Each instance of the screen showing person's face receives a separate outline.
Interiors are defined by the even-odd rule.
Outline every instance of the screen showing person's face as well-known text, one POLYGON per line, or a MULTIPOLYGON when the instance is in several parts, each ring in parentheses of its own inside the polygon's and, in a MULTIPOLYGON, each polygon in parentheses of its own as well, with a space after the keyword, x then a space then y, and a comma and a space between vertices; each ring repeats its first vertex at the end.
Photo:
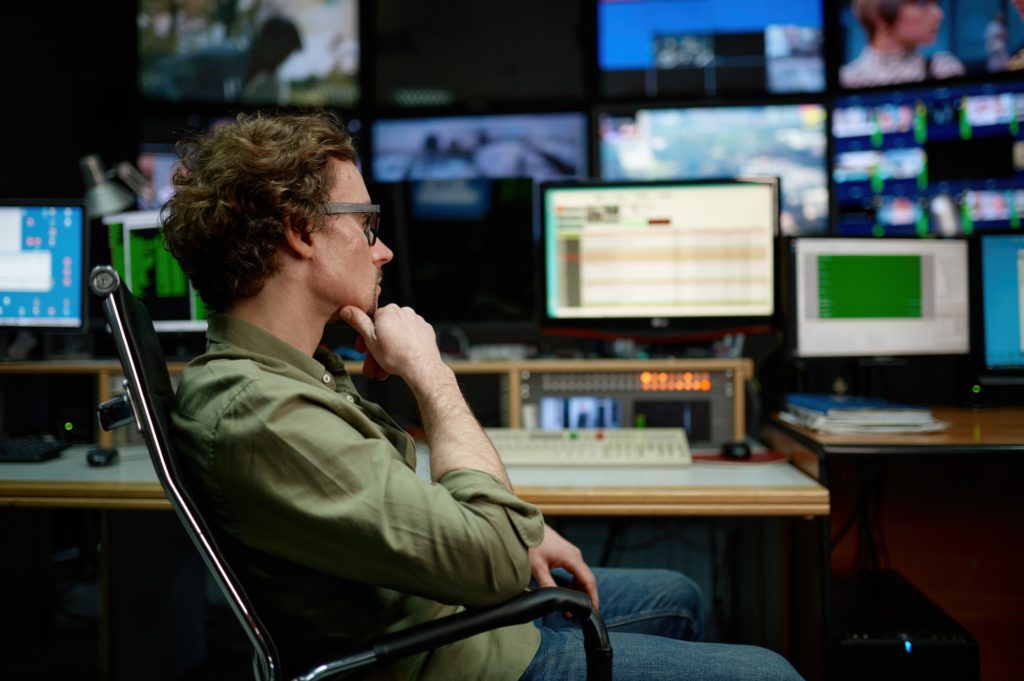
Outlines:
POLYGON ((924 45, 929 45, 935 42, 944 16, 943 11, 935 0, 911 1, 902 5, 891 27, 891 34, 895 41, 909 48, 924 45))

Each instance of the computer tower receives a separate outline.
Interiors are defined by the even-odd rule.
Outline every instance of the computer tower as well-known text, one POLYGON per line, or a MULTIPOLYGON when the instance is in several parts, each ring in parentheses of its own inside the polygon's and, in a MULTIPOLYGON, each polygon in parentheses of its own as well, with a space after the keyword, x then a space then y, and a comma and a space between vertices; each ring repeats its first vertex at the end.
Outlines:
POLYGON ((833 645, 832 650, 833 673, 830 677, 839 681, 928 679, 932 681, 978 681, 980 674, 978 642, 961 625, 897 572, 881 572, 832 574, 833 645))

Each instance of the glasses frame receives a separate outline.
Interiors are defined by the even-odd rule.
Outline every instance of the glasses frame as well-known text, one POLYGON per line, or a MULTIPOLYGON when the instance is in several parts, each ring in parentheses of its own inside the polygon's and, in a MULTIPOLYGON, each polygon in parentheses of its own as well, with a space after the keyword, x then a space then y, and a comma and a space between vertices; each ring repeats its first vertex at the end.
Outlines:
POLYGON ((377 240, 380 224, 380 204, 337 202, 324 202, 320 204, 326 215, 343 214, 366 214, 368 219, 363 231, 369 246, 374 246, 377 240))

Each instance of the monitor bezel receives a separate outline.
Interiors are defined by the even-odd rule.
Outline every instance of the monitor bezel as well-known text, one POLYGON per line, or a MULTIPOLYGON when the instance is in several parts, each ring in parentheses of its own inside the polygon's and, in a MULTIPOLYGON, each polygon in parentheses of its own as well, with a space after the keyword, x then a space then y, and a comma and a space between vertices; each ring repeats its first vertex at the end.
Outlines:
POLYGON ((916 237, 889 237, 883 238, 864 236, 808 236, 784 236, 782 250, 784 269, 782 279, 785 290, 785 353, 791 359, 803 362, 826 361, 841 359, 863 360, 885 364, 917 358, 942 359, 965 359, 970 357, 974 347, 972 325, 976 316, 974 310, 972 272, 969 239, 963 235, 940 239, 923 239, 916 237), (916 243, 937 242, 963 242, 967 261, 967 279, 968 349, 964 352, 911 353, 853 353, 839 352, 832 354, 818 354, 808 355, 798 354, 798 320, 799 316, 796 280, 796 242, 802 240, 825 241, 829 240, 862 241, 869 243, 899 242, 916 243))
MULTIPOLYGON (((1012 236, 1023 237, 1024 233, 1020 230, 1002 229, 973 233, 969 239, 971 309, 977 312, 971 318, 971 357, 972 377, 980 393, 991 392, 1009 392, 1015 390, 1019 394, 1024 386, 1024 365, 1018 367, 990 368, 987 362, 985 340, 986 336, 985 327, 983 248, 983 242, 986 237, 1012 236)), ((1017 396, 1016 401, 1021 401, 1024 396, 1017 396)))
POLYGON ((630 338, 653 343, 701 342, 732 333, 758 334, 771 332, 777 327, 780 310, 780 288, 778 248, 780 231, 780 183, 777 177, 758 177, 703 178, 680 180, 597 180, 544 182, 538 185, 539 241, 537 252, 541 262, 537 264, 538 309, 541 332, 545 334, 601 339, 630 338), (546 217, 546 196, 548 191, 576 188, 636 188, 722 185, 723 184, 751 185, 770 185, 775 206, 772 230, 772 313, 767 315, 736 316, 606 317, 553 317, 549 315, 547 305, 547 260, 545 246, 549 229, 546 217))
POLYGON ((52 207, 73 207, 81 209, 81 227, 82 231, 79 256, 80 262, 79 302, 81 313, 77 324, 65 325, 25 324, 6 323, 0 317, 0 333, 9 333, 22 331, 52 334, 80 334, 88 331, 90 322, 88 286, 87 281, 91 255, 90 226, 90 216, 84 198, 19 198, 0 197, 0 207, 29 207, 33 208, 52 207))

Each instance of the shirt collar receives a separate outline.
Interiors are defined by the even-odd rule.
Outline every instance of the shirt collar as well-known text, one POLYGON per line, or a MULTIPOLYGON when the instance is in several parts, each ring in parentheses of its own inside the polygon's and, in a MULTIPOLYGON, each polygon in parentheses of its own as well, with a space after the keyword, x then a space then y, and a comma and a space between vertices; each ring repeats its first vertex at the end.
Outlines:
POLYGON ((319 382, 323 375, 325 368, 333 374, 347 374, 342 361, 335 353, 318 348, 312 356, 307 355, 291 345, 258 327, 242 320, 220 313, 214 313, 209 316, 207 334, 210 351, 214 350, 213 344, 228 344, 242 349, 252 354, 284 362, 303 371, 319 382))

